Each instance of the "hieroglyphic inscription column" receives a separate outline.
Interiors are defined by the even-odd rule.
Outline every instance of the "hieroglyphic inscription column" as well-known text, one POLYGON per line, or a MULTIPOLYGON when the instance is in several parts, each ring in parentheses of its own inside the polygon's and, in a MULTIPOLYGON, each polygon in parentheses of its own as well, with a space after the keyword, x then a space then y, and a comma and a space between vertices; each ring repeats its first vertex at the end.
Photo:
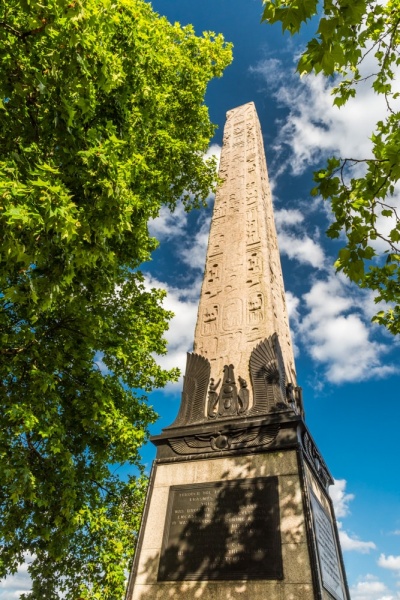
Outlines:
POLYGON ((235 374, 249 380, 249 360, 251 352, 259 342, 277 332, 279 338, 288 380, 295 384, 295 368, 285 300, 284 288, 273 213, 273 209, 261 131, 254 104, 252 102, 229 111, 225 127, 219 174, 223 182, 217 191, 211 225, 204 277, 195 334, 194 351, 208 358, 211 364, 211 374, 217 380, 221 377, 224 365, 234 364, 235 374))

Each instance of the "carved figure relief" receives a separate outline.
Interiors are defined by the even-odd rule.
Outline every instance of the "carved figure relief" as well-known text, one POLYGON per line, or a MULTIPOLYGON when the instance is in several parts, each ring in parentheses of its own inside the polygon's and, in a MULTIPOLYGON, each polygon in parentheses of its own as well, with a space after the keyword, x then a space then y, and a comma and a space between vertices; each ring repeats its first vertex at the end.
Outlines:
POLYGON ((226 216, 226 200, 223 200, 219 205, 214 208, 213 215, 213 219, 221 219, 226 216))
POLYGON ((244 143, 245 143, 244 137, 241 136, 241 137, 236 138, 236 139, 233 144, 233 148, 235 149, 242 148, 244 147, 244 143))
POLYGON ((207 283, 207 288, 204 294, 209 300, 216 298, 221 294, 222 290, 222 289, 220 286, 219 288, 211 287, 211 289, 208 287, 213 285, 207 283))
POLYGON ((247 244, 251 244, 255 243, 259 241, 257 218, 256 209, 252 208, 247 211, 246 220, 246 226, 247 244))
POLYGON ((218 263, 214 263, 208 270, 208 280, 207 278, 208 283, 218 283, 220 280, 220 266, 218 263))
POLYGON ((239 376, 238 378, 240 386, 240 388, 238 394, 238 400, 239 408, 238 413, 241 414, 245 413, 248 409, 249 403, 249 391, 247 387, 247 381, 239 376))
POLYGON ((205 357, 211 357, 215 356, 217 351, 218 339, 217 337, 212 337, 214 338, 201 339, 200 343, 195 346, 194 350, 199 354, 205 357))
POLYGON ((307 432, 305 432, 303 436, 303 448, 305 452, 314 468, 317 473, 319 480, 325 489, 329 489, 327 487, 333 483, 325 463, 322 458, 307 432))
POLYGON ((222 327, 224 331, 228 331, 241 326, 242 322, 242 303, 241 299, 237 298, 233 298, 225 304, 223 308, 222 327))
POLYGON ((215 384, 214 378, 211 378, 209 387, 208 396, 208 407, 207 414, 209 418, 216 418, 218 413, 218 400, 219 398, 217 390, 221 381, 221 379, 215 384))
POLYGON ((240 202, 240 198, 236 198, 236 193, 232 193, 230 194, 229 203, 229 210, 235 212, 239 211, 240 202))
POLYGON ((216 233, 211 237, 210 242, 210 255, 221 253, 224 243, 224 234, 222 233, 216 233))
POLYGON ((279 431, 279 425, 274 424, 267 426, 260 426, 249 430, 245 428, 239 429, 232 432, 225 432, 221 429, 202 435, 186 436, 182 438, 169 439, 169 444, 176 454, 181 455, 200 454, 212 452, 235 450, 243 448, 260 447, 266 447, 273 443, 276 438, 279 431))
POLYGON ((286 398, 288 403, 291 407, 295 413, 301 415, 304 420, 304 414, 302 398, 302 388, 298 386, 294 386, 290 381, 286 386, 286 398))
POLYGON ((204 312, 202 330, 203 335, 210 335, 217 332, 217 320, 219 309, 218 305, 214 305, 214 306, 206 308, 204 312))
POLYGON ((219 398, 218 416, 229 416, 238 414, 238 398, 237 389, 234 376, 234 369, 233 365, 225 365, 224 370, 223 381, 219 398))
POLYGON ((286 385, 286 397, 289 404, 293 409, 296 412, 298 412, 296 405, 295 387, 291 382, 286 385))
POLYGON ((248 324, 255 324, 260 323, 263 319, 263 297, 262 293, 258 292, 259 293, 253 293, 250 297, 248 301, 248 324))
POLYGON ((258 252, 252 252, 249 256, 248 254, 247 263, 247 269, 249 273, 254 274, 258 274, 262 272, 262 261, 261 254, 258 252))

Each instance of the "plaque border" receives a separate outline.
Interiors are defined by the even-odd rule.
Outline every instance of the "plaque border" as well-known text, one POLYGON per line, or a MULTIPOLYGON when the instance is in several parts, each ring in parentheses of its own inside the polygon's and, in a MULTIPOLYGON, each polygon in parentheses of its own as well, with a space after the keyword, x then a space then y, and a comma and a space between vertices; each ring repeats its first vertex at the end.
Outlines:
POLYGON ((157 582, 200 581, 276 581, 284 580, 283 568, 282 545, 281 528, 279 482, 279 476, 275 476, 248 478, 234 479, 223 481, 223 484, 229 487, 233 487, 239 483, 254 484, 263 481, 269 481, 274 483, 274 493, 276 493, 277 529, 275 534, 276 538, 276 546, 277 552, 274 553, 274 560, 276 563, 276 572, 277 576, 262 577, 260 576, 248 577, 242 572, 233 577, 229 577, 223 574, 221 576, 211 577, 206 575, 188 574, 181 578, 160 578, 160 571, 162 556, 168 546, 170 524, 172 519, 173 497, 172 493, 178 490, 187 489, 206 488, 204 487, 220 484, 222 480, 214 481, 207 481, 189 484, 173 485, 169 486, 168 495, 168 502, 164 525, 163 536, 161 545, 157 575, 157 582))
POLYGON ((328 593, 332 595, 335 600, 346 600, 347 596, 343 578, 342 569, 338 547, 331 515, 329 515, 311 488, 310 489, 310 504, 313 524, 315 532, 315 538, 317 554, 322 585, 328 593), (318 528, 317 527, 314 502, 324 514, 328 520, 331 528, 332 538, 334 544, 337 563, 339 570, 339 574, 341 582, 341 587, 342 597, 339 596, 336 591, 328 584, 324 578, 324 571, 322 567, 322 563, 319 539, 317 533, 318 528))

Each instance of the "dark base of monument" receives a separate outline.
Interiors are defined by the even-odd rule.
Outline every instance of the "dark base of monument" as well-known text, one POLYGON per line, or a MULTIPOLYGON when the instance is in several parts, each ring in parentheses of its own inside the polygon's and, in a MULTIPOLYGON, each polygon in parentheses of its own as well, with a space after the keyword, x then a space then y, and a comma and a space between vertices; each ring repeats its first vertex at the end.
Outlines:
POLYGON ((227 589, 236 590, 238 585, 243 598, 277 600, 300 598, 304 600, 350 600, 331 502, 327 490, 333 480, 301 416, 286 409, 265 415, 225 419, 223 423, 209 422, 165 429, 161 435, 151 438, 157 447, 157 458, 154 465, 130 583, 126 600, 158 600, 182 597, 194 598, 196 590, 201 589, 201 597, 207 600, 226 597, 227 589))

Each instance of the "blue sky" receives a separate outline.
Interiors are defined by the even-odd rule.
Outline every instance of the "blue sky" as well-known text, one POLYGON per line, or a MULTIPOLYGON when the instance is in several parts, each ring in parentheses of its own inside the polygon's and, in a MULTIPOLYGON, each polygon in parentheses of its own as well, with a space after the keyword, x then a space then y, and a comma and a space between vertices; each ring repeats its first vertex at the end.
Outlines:
MULTIPOLYGON (((370 294, 360 291, 334 272, 332 265, 341 242, 327 241, 324 234, 330 220, 329 206, 318 199, 311 199, 312 173, 331 154, 364 158, 369 156, 369 135, 383 111, 382 102, 366 87, 360 88, 359 96, 343 109, 332 108, 328 83, 312 76, 300 81, 295 72, 295 58, 313 28, 312 22, 301 37, 283 36, 279 26, 260 25, 262 0, 153 0, 153 7, 170 20, 193 25, 198 34, 205 30, 220 32, 234 44, 234 60, 222 78, 211 83, 206 99, 212 121, 219 126, 209 152, 219 153, 226 111, 249 101, 255 102, 262 128, 273 195, 292 333, 297 350, 296 362, 299 385, 303 387, 306 421, 336 482, 332 494, 336 507, 352 600, 394 600, 400 598, 400 490, 399 481, 400 366, 400 342, 369 321, 376 308, 370 294)), ((185 366, 185 355, 192 345, 213 198, 208 209, 186 215, 179 206, 174 215, 165 210, 151 225, 154 235, 162 241, 151 262, 143 266, 149 284, 163 286, 169 293, 165 305, 176 313, 168 334, 170 353, 159 362, 167 366, 185 366)), ((181 385, 170 385, 165 391, 154 393, 150 399, 160 415, 160 421, 151 429, 154 434, 171 423, 179 407, 181 385)), ((12 600, 28 587, 25 567, 19 577, 0 583, 0 600, 12 600)), ((143 459, 149 467, 155 453, 149 443, 143 451, 143 459)))

